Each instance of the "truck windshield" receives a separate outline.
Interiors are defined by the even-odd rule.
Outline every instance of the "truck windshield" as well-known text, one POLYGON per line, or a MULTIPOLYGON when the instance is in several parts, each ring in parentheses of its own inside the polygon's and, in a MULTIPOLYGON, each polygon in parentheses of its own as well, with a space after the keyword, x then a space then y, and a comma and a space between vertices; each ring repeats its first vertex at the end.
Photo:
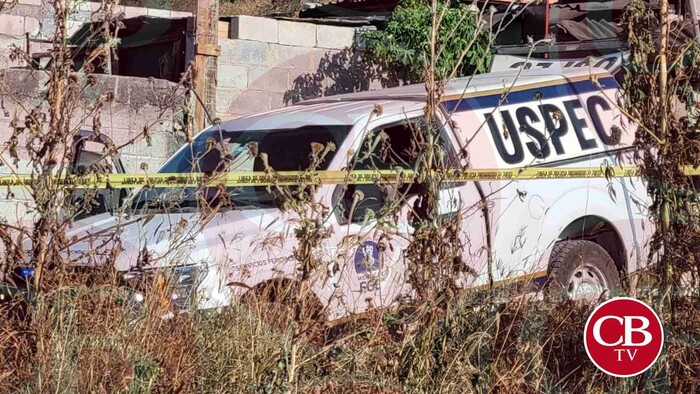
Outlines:
MULTIPOLYGON (((342 145, 352 126, 348 125, 335 125, 327 126, 308 125, 294 128, 231 131, 218 128, 212 128, 201 133, 166 162, 158 173, 206 173, 244 171, 264 171, 266 167, 259 155, 250 154, 256 151, 267 155, 267 164, 276 171, 298 171, 308 169, 311 164, 313 144, 321 144, 325 146, 332 143, 338 148, 342 145)), ((132 209, 168 209, 197 208, 202 200, 211 203, 212 199, 221 198, 221 190, 215 187, 196 188, 192 187, 169 187, 161 188, 143 189, 134 196, 132 209)), ((276 198, 263 187, 228 187, 225 192, 232 205, 241 209, 245 208, 274 207, 276 198)), ((318 170, 326 170, 334 156, 334 152, 330 152, 319 165, 318 170)))

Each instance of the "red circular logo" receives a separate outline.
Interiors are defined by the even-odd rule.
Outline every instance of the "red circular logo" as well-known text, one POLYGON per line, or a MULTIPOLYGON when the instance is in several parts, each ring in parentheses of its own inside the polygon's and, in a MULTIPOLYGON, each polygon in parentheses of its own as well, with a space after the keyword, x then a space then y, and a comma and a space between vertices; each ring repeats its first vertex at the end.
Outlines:
POLYGON ((664 335, 661 321, 653 309, 646 304, 633 298, 622 297, 609 300, 599 305, 588 318, 584 331, 584 345, 587 353, 592 362, 601 370, 610 375, 618 377, 630 377, 640 374, 648 369, 658 358, 663 347, 664 335))

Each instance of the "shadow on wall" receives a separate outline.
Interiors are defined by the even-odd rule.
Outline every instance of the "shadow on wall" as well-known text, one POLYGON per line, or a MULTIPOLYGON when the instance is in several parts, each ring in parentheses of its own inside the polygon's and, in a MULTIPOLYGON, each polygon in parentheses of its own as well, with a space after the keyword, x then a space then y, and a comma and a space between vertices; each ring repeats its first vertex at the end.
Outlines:
POLYGON ((402 71, 387 67, 387 65, 363 55, 362 51, 349 48, 337 52, 327 52, 320 61, 316 72, 303 74, 294 79, 291 89, 286 91, 283 98, 285 105, 292 105, 304 100, 320 97, 400 86, 408 81, 402 71))

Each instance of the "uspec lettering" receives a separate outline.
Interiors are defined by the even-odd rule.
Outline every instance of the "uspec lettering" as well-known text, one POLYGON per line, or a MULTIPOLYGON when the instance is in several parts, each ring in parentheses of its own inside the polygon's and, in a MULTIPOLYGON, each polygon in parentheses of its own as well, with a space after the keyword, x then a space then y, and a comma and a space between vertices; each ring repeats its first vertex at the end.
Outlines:
POLYGON ((513 109, 502 109, 498 111, 489 111, 484 114, 491 138, 498 154, 505 163, 514 165, 522 163, 526 158, 525 149, 533 157, 539 159, 546 159, 553 154, 558 156, 569 153, 562 140, 571 130, 576 137, 581 152, 599 148, 599 143, 595 136, 605 145, 614 145, 620 142, 613 136, 613 132, 605 129, 603 125, 602 114, 613 109, 605 98, 598 96, 591 96, 586 100, 585 107, 579 99, 572 99, 563 102, 563 108, 551 103, 542 103, 535 108, 524 106, 513 109), (497 121, 498 115, 502 121, 501 126, 497 121), (590 117, 592 125, 588 121, 587 112, 590 117))

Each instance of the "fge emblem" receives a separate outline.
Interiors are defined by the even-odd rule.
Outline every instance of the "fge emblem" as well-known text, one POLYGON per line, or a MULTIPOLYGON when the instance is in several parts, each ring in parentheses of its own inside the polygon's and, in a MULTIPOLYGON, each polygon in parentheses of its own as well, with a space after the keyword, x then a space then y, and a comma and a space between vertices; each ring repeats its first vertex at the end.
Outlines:
POLYGON ((601 370, 610 375, 618 377, 629 377, 644 373, 658 358, 662 349, 664 338, 663 328, 657 313, 646 304, 633 298, 621 297, 609 300, 599 305, 589 317, 584 329, 584 345, 587 353, 592 362, 601 370))

